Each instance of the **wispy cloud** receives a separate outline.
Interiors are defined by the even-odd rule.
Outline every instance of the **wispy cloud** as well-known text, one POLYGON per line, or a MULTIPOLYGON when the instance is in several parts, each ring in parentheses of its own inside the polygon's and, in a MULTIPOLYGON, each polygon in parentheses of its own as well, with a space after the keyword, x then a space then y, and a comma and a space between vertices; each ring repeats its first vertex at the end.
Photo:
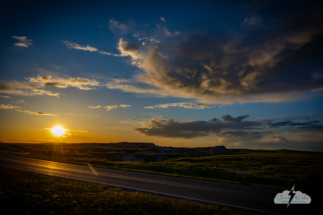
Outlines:
POLYGON ((124 108, 129 107, 132 105, 118 104, 116 105, 106 106, 104 107, 108 110, 107 111, 120 107, 124 108))
POLYGON ((125 32, 129 29, 128 25, 124 24, 119 22, 114 19, 110 19, 109 22, 109 29, 114 32, 116 32, 116 30, 122 30, 120 31, 125 32))
POLYGON ((246 17, 242 23, 240 24, 243 26, 253 26, 251 27, 257 26, 261 24, 261 20, 260 18, 256 16, 251 16, 253 17, 246 17))
POLYGON ((14 106, 9 104, 5 105, 6 104, 0 104, 0 109, 17 109, 22 108, 18 106, 14 106))
POLYGON ((160 20, 164 22, 166 21, 164 17, 160 17, 160 20))
POLYGON ((28 46, 32 45, 32 40, 28 39, 26 38, 28 37, 22 36, 14 36, 11 38, 19 40, 19 42, 14 44, 15 46, 24 47, 30 47, 28 46))
POLYGON ((96 89, 95 86, 99 86, 100 82, 99 82, 95 80, 89 80, 91 79, 76 77, 78 78, 65 77, 67 78, 59 77, 53 77, 49 75, 47 76, 42 76, 38 75, 37 77, 28 77, 29 83, 36 83, 40 85, 42 87, 51 87, 64 88, 73 87, 77 88, 81 90, 89 90, 96 89))
POLYGON ((107 55, 114 56, 118 57, 121 56, 121 55, 110 53, 104 51, 100 51, 96 48, 89 45, 84 46, 71 42, 67 41, 63 41, 61 42, 67 46, 67 48, 72 49, 87 51, 93 52, 97 52, 103 55, 107 55))
POLYGON ((95 51, 95 52, 99 50, 98 49, 94 47, 89 46, 91 45, 82 46, 78 44, 67 41, 62 41, 62 43, 64 43, 68 48, 73 49, 88 51, 92 52, 95 51))
POLYGON ((59 97, 61 93, 57 93, 50 91, 42 89, 47 87, 56 88, 64 88, 73 87, 82 90, 91 90, 96 89, 96 87, 100 86, 100 82, 93 79, 82 78, 80 77, 74 78, 66 76, 65 77, 61 77, 57 75, 48 75, 44 76, 38 75, 35 77, 31 77, 25 78, 29 82, 24 82, 12 81, 0 83, 0 93, 13 94, 28 96, 41 95, 45 95, 59 97))
POLYGON ((165 34, 167 37, 171 37, 179 35, 180 33, 181 32, 177 31, 173 33, 171 33, 166 27, 163 29, 165 34))
POLYGON ((51 116, 59 116, 57 115, 41 112, 37 112, 26 110, 20 110, 21 107, 17 106, 14 106, 9 104, 5 105, 6 104, 0 104, 0 109, 7 109, 11 110, 13 109, 19 112, 26 113, 34 115, 38 115, 51 116))
POLYGON ((200 109, 211 108, 212 106, 208 104, 203 104, 199 103, 201 104, 187 103, 166 103, 168 104, 163 104, 152 106, 147 106, 144 108, 150 109, 161 108, 176 107, 180 107, 192 109, 200 109))
POLYGON ((0 95, 0 97, 5 98, 10 98, 12 97, 0 95))
POLYGON ((25 110, 16 110, 16 111, 29 114, 33 115, 48 116, 57 116, 59 115, 52 114, 41 112, 37 112, 25 110))
POLYGON ((88 107, 91 109, 95 109, 102 108, 102 106, 100 105, 95 106, 91 105, 88 107))
POLYGON ((48 91, 40 89, 33 89, 32 91, 32 95, 45 95, 59 97, 60 94, 59 93, 55 93, 51 91, 48 91))
POLYGON ((98 117, 98 115, 90 116, 82 114, 68 113, 64 113, 67 115, 75 116, 84 117, 98 117))

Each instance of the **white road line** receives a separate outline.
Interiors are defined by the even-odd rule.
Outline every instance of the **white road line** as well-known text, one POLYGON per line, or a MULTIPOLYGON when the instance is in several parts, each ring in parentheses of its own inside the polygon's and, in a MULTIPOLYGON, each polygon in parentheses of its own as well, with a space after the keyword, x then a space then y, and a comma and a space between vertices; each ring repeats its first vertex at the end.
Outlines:
POLYGON ((230 207, 247 210, 259 212, 263 213, 276 214, 280 215, 282 214, 260 210, 244 207, 236 206, 222 203, 209 201, 181 196, 165 193, 152 191, 148 190, 141 189, 123 186, 107 183, 100 182, 96 181, 86 180, 78 178, 74 178, 70 177, 62 176, 54 174, 50 174, 36 171, 23 169, 15 167, 12 167, 0 164, 0 166, 9 167, 7 168, 12 168, 20 170, 32 172, 47 175, 57 177, 80 181, 93 183, 106 185, 116 187, 128 189, 133 190, 150 193, 167 196, 184 199, 190 200, 207 203, 212 204, 216 204, 224 206, 230 207))

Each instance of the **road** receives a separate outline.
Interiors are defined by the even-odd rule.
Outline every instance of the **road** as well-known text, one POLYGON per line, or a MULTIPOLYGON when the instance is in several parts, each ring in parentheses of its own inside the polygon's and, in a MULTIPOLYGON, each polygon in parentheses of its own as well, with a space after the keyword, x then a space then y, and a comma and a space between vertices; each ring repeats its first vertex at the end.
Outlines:
MULTIPOLYGON (((318 210, 319 200, 322 200, 318 193, 306 192, 312 199, 311 205, 290 205, 287 209, 285 205, 276 205, 273 200, 277 193, 284 191, 280 189, 267 188, 245 185, 202 180, 151 174, 101 168, 79 165, 55 162, 24 157, 0 153, 0 166, 13 168, 65 178, 95 183, 99 183, 140 191, 153 193, 172 197, 190 199, 213 204, 217 204, 261 212, 265 212, 281 214, 314 214, 314 209, 318 210)), ((297 189, 297 185, 294 187, 297 189)))

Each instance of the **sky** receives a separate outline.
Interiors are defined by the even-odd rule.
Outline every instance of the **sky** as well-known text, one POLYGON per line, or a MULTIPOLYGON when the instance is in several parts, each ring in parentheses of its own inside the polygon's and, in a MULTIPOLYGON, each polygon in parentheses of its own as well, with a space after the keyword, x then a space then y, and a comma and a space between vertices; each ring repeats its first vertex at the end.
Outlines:
POLYGON ((323 151, 323 26, 322 3, 315 1, 167 1, 160 2, 140 1, 9 1, 0 8, 0 142, 13 143, 40 143, 55 142, 78 143, 147 142, 162 146, 185 147, 208 147, 222 144, 228 148, 283 149, 313 151, 323 151), (55 137, 50 130, 58 124, 66 129, 66 135, 55 137))

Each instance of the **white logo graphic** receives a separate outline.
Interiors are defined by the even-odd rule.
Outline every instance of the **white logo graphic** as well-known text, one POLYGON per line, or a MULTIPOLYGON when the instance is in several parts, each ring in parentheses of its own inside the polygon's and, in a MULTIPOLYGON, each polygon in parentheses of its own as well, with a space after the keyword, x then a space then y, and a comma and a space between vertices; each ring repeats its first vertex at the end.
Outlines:
POLYGON ((274 203, 277 204, 287 204, 287 208, 289 205, 290 204, 310 204, 311 200, 311 197, 306 194, 299 191, 294 191, 295 184, 292 189, 290 191, 286 190, 281 193, 276 194, 276 196, 274 199, 274 203))

